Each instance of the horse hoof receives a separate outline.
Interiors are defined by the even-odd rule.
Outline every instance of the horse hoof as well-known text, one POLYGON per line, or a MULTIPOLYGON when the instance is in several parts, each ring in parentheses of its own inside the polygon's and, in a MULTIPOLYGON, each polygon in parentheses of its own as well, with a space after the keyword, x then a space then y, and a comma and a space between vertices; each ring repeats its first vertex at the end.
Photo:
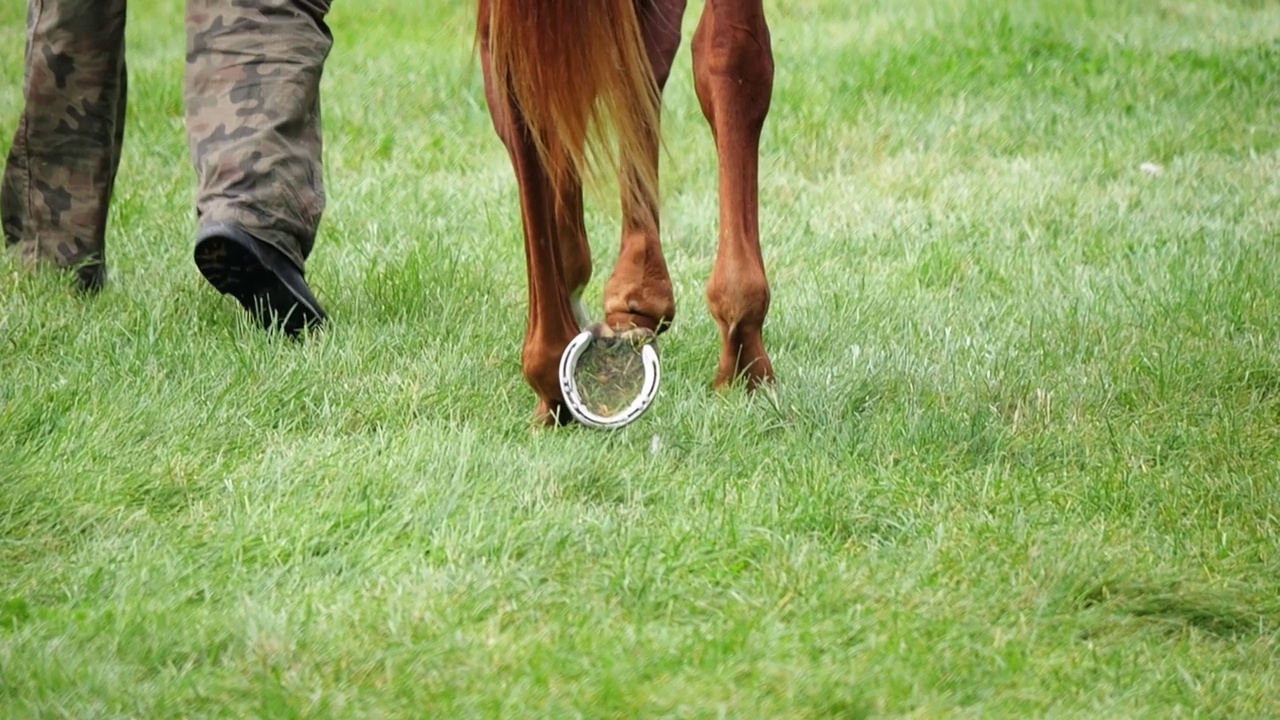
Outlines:
POLYGON ((660 365, 654 342, 654 332, 642 328, 628 329, 620 332, 599 323, 581 333, 570 342, 561 358, 559 376, 565 407, 576 421, 585 426, 599 429, 616 430, 634 422, 650 407, 656 395, 660 381, 660 365))

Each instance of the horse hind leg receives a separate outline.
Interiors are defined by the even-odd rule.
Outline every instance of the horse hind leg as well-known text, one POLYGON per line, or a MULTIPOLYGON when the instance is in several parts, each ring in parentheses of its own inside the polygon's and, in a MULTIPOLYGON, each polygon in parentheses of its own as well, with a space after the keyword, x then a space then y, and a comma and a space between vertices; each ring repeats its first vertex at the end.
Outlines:
POLYGON ((771 100, 774 68, 769 34, 761 0, 707 0, 693 40, 692 52, 696 90, 704 115, 712 128, 719 160, 719 243, 715 264, 706 290, 709 308, 721 331, 722 351, 714 383, 719 389, 741 376, 751 388, 774 379, 773 369, 764 345, 762 330, 771 299, 760 247, 758 221, 758 183, 759 141, 771 100))
MULTIPOLYGON (((658 207, 638 200, 637 194, 625 191, 639 173, 638 167, 642 162, 656 178, 659 159, 659 127, 651 127, 645 138, 642 156, 622 159, 622 236, 618 259, 604 289, 605 323, 616 329, 637 328, 660 332, 669 326, 675 315, 675 300, 660 239, 658 207)), ((659 92, 665 87, 681 38, 681 23, 687 0, 637 0, 636 6, 647 55, 659 92)))

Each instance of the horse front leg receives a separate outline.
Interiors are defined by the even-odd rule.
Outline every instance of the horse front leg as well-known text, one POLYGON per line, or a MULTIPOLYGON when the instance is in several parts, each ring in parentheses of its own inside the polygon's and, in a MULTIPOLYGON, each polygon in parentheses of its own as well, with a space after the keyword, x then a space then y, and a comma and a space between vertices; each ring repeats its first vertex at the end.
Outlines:
POLYGON ((712 129, 719 160, 719 241, 716 261, 707 288, 708 307, 720 327, 722 350, 714 385, 721 388, 742 376, 750 389, 775 378, 763 341, 762 330, 771 299, 760 247, 758 223, 758 160, 760 135, 770 106, 774 69, 769 33, 761 0, 707 0, 694 37, 692 49, 696 91, 704 114, 712 129))
MULTIPOLYGON (((518 184, 527 272, 528 304, 527 327, 522 349, 522 370, 524 377, 537 396, 536 418, 546 424, 566 424, 572 419, 564 406, 558 373, 560 357, 570 342, 580 331, 574 305, 580 306, 579 297, 591 274, 591 260, 585 232, 581 184, 577 180, 563 184, 558 197, 553 194, 552 184, 521 114, 509 97, 501 96, 495 89, 487 43, 481 43, 481 53, 487 104, 495 129, 508 151, 518 184)), ((481 18, 488 16, 482 0, 481 18)))

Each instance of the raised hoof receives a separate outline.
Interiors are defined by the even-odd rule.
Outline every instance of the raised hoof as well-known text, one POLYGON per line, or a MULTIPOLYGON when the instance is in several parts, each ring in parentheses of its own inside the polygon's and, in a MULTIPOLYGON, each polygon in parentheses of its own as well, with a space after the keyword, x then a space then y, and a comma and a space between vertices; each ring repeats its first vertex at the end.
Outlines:
POLYGON ((591 332, 596 341, 608 346, 615 342, 629 342, 637 348, 655 342, 660 330, 656 331, 647 327, 634 325, 612 326, 605 323, 595 323, 586 329, 591 332))

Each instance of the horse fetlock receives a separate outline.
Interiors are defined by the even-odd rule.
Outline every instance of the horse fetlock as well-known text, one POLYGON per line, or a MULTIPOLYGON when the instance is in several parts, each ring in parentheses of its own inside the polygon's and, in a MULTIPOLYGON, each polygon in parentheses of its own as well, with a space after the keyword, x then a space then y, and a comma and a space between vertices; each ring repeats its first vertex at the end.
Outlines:
POLYGON ((714 272, 707 288, 708 306, 712 315, 723 328, 762 326, 767 315, 771 300, 770 288, 761 270, 753 272, 714 272))
POLYGON ((656 331, 665 330, 673 320, 676 312, 674 295, 665 261, 655 230, 647 233, 636 233, 625 235, 617 264, 604 289, 604 307, 606 323, 617 328, 633 326, 656 331))
POLYGON ((522 353, 521 363, 523 376, 542 404, 553 405, 563 400, 559 379, 559 366, 560 360, 572 337, 560 338, 553 342, 545 338, 531 337, 526 339, 522 353))
POLYGON ((773 379, 773 369, 765 348, 762 332, 770 303, 770 290, 762 271, 749 264, 714 272, 707 292, 709 308, 720 329, 722 345, 720 360, 713 387, 725 388, 741 378, 752 389, 773 379))

